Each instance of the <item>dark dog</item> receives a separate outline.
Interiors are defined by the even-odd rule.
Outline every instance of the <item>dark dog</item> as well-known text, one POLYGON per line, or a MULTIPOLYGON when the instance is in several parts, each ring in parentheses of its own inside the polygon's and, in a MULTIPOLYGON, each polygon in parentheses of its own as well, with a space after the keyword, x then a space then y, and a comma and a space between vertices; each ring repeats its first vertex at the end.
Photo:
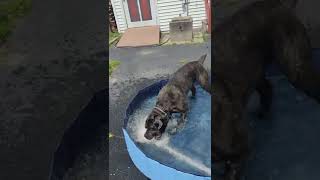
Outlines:
POLYGON ((205 62, 206 55, 202 55, 198 61, 194 61, 186 64, 179 69, 173 75, 168 82, 160 91, 158 95, 156 105, 146 120, 145 127, 147 130, 144 136, 150 140, 155 137, 156 139, 160 139, 162 134, 165 130, 170 119, 172 113, 181 113, 181 118, 178 124, 178 128, 182 126, 186 118, 186 114, 188 110, 188 106, 187 97, 189 91, 191 90, 193 96, 195 96, 196 90, 194 86, 195 81, 197 81, 203 89, 210 93, 210 89, 208 73, 203 66, 204 60, 205 62))
POLYGON ((260 95, 261 105, 261 115, 267 113, 270 108, 272 96, 272 89, 270 84, 265 78, 265 72, 266 66, 272 62, 278 64, 283 72, 294 86, 320 102, 320 76, 312 66, 311 57, 311 46, 304 25, 297 18, 292 11, 295 1, 289 5, 279 0, 266 0, 253 3, 243 8, 215 29, 214 34, 214 53, 213 71, 214 75, 213 80, 213 139, 213 158, 214 164, 224 164, 224 170, 223 179, 236 180, 240 178, 244 163, 249 153, 249 145, 248 138, 249 124, 247 120, 244 116, 245 108, 249 97, 256 89, 260 95))

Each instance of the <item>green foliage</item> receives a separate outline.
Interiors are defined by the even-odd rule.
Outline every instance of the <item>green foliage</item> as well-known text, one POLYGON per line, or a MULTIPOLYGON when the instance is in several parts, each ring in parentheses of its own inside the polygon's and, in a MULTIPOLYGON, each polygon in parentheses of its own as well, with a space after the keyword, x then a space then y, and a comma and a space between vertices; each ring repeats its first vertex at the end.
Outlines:
POLYGON ((15 25, 17 19, 25 15, 31 8, 31 0, 6 0, 1 2, 0 3, 0 43, 6 41, 7 38, 10 34, 15 25))
POLYGON ((115 69, 120 65, 120 61, 116 60, 109 60, 109 77, 115 69))
POLYGON ((109 31, 109 41, 113 40, 113 39, 118 37, 119 35, 120 37, 120 33, 116 32, 113 32, 109 31))

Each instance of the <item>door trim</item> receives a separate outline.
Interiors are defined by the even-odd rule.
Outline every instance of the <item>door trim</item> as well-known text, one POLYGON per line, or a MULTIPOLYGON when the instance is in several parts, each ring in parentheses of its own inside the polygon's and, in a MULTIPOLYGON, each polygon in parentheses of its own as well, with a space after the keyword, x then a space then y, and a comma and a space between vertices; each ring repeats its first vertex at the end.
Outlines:
MULTIPOLYGON (((158 25, 157 8, 157 1, 155 0, 150 0, 150 6, 152 18, 152 20, 142 21, 135 22, 131 22, 127 0, 119 0, 122 1, 123 9, 125 17, 125 19, 127 23, 127 27, 130 28, 138 27, 149 26, 158 25)), ((140 0, 137 0, 137 2, 139 10, 140 19, 142 19, 142 15, 140 9, 140 0)))

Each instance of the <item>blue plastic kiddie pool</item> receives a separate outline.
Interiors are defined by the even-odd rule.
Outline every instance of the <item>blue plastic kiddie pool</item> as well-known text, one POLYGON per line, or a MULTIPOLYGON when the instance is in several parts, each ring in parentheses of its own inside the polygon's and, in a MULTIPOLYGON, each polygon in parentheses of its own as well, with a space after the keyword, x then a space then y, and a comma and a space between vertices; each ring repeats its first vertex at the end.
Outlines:
POLYGON ((156 102, 156 98, 160 90, 167 82, 167 80, 161 80, 139 91, 127 108, 123 131, 128 152, 135 165, 144 175, 153 180, 207 180, 211 179, 211 96, 198 85, 196 87, 197 91, 195 97, 191 97, 191 92, 189 98, 189 105, 190 109, 187 117, 187 121, 183 129, 172 135, 167 132, 174 127, 177 118, 175 118, 169 123, 166 131, 162 136, 161 140, 146 140, 143 135, 146 130, 144 124, 147 115, 150 113, 156 102))

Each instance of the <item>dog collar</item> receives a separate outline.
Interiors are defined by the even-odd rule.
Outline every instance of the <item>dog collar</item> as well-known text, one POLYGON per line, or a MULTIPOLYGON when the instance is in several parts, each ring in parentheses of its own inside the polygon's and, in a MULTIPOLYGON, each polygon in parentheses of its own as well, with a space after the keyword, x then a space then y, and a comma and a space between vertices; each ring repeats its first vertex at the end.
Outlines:
POLYGON ((154 109, 156 109, 162 113, 167 117, 168 116, 166 112, 159 107, 155 106, 154 109))

